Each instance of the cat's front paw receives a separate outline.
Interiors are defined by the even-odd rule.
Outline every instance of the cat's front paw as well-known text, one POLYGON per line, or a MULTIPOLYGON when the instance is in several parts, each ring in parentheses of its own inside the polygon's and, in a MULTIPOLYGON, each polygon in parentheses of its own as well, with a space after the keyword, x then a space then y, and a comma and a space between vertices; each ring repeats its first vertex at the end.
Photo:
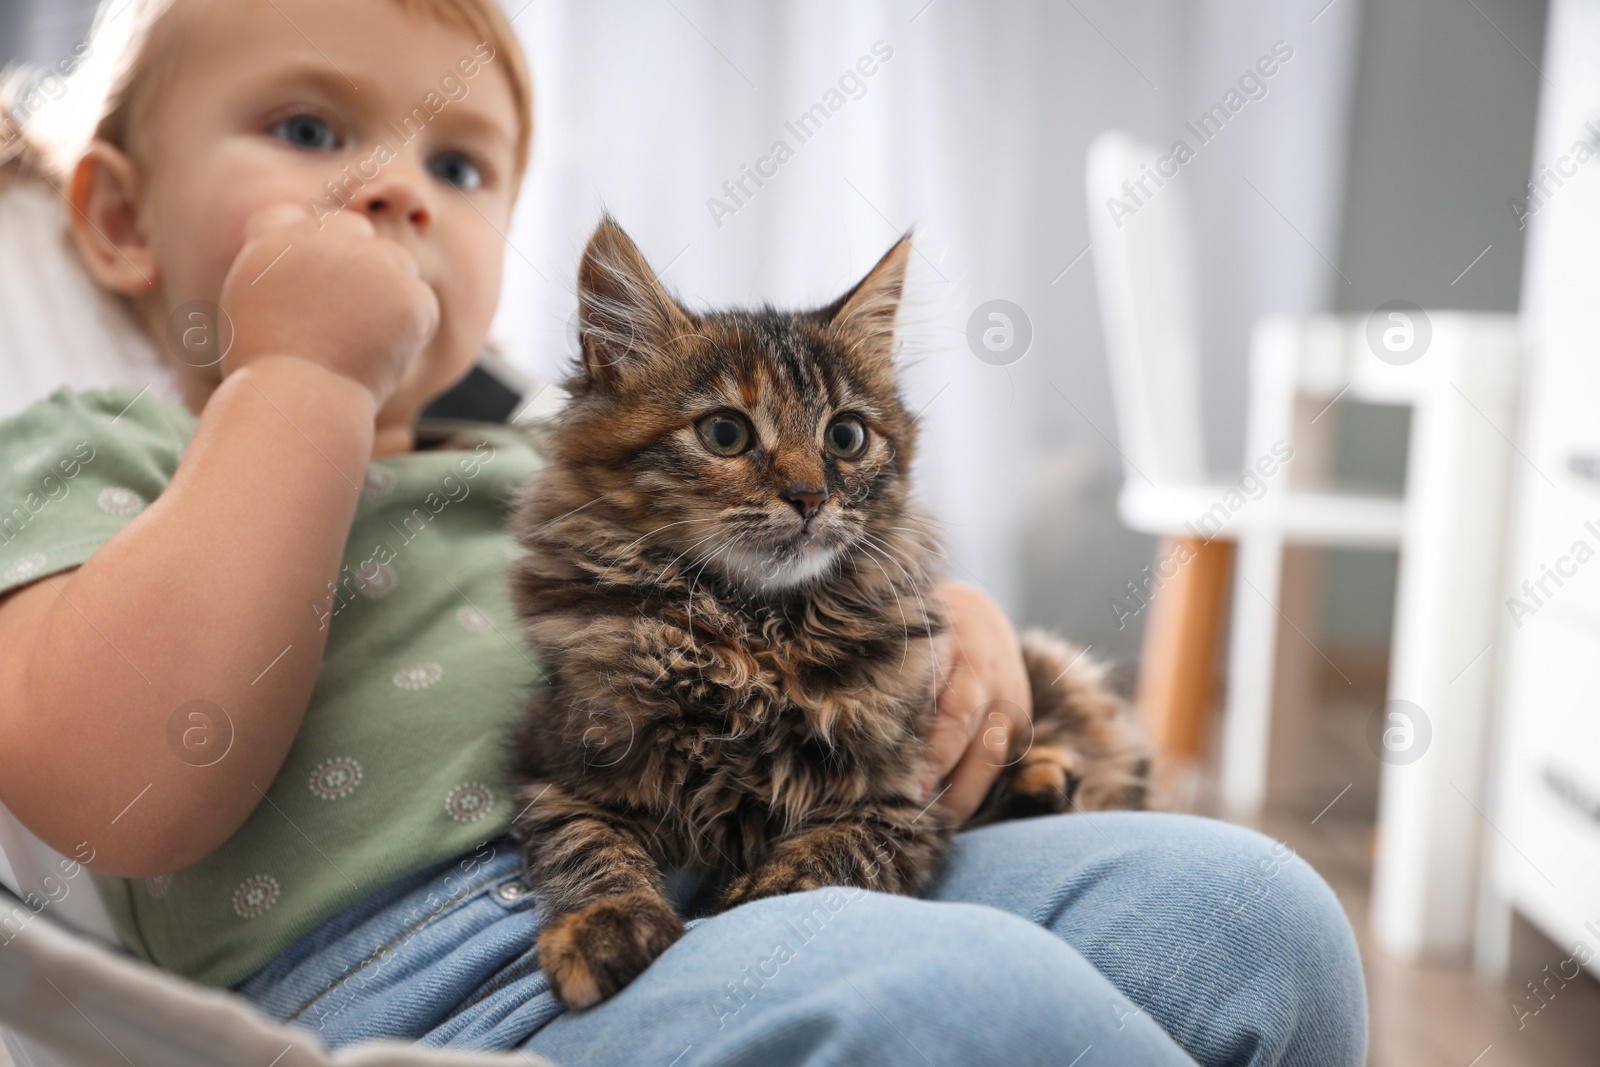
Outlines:
POLYGON ((603 897, 560 917, 538 935, 538 958, 554 993, 571 1009, 584 1009, 612 996, 631 982, 684 933, 682 921, 661 898, 647 893, 632 893, 603 897))
POLYGON ((746 903, 763 898, 813 890, 828 884, 837 884, 837 880, 830 882, 803 868, 800 864, 788 862, 774 862, 740 876, 731 883, 721 899, 720 910, 725 911, 746 903))
POLYGON ((1016 767, 1002 817, 1013 819, 1064 813, 1070 810, 1081 778, 1078 758, 1069 750, 1053 746, 1040 746, 1029 751, 1016 767))

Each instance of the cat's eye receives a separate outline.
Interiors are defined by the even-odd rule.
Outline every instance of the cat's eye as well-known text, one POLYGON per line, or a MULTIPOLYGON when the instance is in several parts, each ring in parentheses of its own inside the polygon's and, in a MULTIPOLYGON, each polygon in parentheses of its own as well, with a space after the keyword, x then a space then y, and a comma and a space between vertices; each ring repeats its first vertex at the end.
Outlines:
POLYGON ((326 120, 314 114, 300 113, 285 118, 274 125, 269 133, 296 148, 316 151, 328 151, 341 147, 341 141, 338 134, 326 120))
POLYGON ((865 426, 856 415, 841 415, 833 420, 828 426, 824 435, 826 448, 832 454, 843 459, 857 459, 864 453, 867 440, 865 426))
POLYGON ((754 436, 748 421, 742 416, 734 412, 715 412, 700 419, 696 425, 701 440, 709 450, 716 454, 729 457, 740 454, 750 447, 754 436))

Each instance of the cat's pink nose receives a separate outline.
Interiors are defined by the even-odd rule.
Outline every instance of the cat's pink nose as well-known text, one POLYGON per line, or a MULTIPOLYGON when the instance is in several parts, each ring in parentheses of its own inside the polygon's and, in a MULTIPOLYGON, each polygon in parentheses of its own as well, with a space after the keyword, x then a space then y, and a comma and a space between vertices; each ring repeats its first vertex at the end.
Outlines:
POLYGON ((809 522, 817 513, 822 505, 828 498, 827 488, 808 489, 800 486, 792 486, 780 495, 793 505, 804 521, 809 522))

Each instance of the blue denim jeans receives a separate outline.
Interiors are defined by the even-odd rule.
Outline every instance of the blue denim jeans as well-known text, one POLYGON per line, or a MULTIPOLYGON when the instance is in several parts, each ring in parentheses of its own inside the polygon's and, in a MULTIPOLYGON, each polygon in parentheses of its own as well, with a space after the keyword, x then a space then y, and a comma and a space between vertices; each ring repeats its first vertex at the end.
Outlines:
MULTIPOLYGON (((324 923, 236 989, 269 1016, 315 1031, 333 1048, 380 1036, 484 1051, 524 1048, 562 1065, 861 1064, 1053 1064, 1359 1065, 1365 1060, 1367 1014, 1361 966, 1349 924, 1328 885, 1286 846, 1249 830, 1197 817, 1150 813, 1103 813, 1033 818, 960 833, 938 878, 919 900, 836 887, 757 901, 713 917, 690 920, 685 936, 619 995, 585 1012, 567 1012, 550 992, 532 947, 543 916, 538 897, 522 887, 518 856, 510 839, 493 840, 467 856, 391 885, 324 923)), ((692 884, 674 889, 685 904, 692 884)))

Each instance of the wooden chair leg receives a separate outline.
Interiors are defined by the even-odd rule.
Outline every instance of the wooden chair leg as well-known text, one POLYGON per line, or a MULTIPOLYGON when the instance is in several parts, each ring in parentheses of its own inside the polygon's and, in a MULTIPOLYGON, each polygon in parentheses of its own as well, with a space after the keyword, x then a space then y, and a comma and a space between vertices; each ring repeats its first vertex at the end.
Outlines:
POLYGON ((1176 572, 1153 595, 1143 640, 1135 700, 1158 751, 1158 761, 1169 765, 1195 763, 1203 753, 1213 693, 1216 654, 1235 547, 1233 541, 1167 537, 1160 546, 1155 570, 1160 578, 1176 564, 1176 572))

